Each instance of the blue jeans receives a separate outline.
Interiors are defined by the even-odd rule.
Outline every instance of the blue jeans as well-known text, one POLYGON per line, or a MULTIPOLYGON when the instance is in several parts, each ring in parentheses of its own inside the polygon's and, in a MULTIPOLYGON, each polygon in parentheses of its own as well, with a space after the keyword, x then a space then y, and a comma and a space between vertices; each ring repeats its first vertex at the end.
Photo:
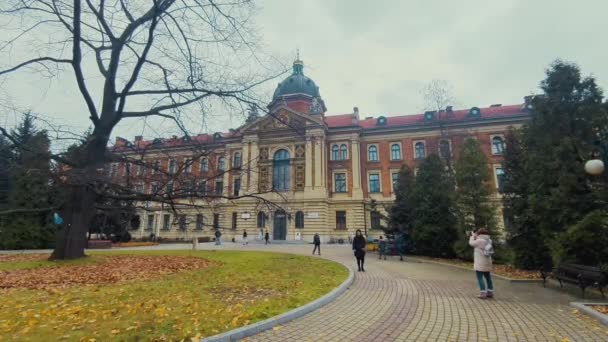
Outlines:
POLYGON ((486 291, 486 282, 487 284, 487 290, 491 292, 493 291, 493 285, 490 272, 486 272, 476 271, 476 275, 480 289, 483 293, 484 292, 486 291), (485 277, 485 281, 484 283, 484 279, 485 277))

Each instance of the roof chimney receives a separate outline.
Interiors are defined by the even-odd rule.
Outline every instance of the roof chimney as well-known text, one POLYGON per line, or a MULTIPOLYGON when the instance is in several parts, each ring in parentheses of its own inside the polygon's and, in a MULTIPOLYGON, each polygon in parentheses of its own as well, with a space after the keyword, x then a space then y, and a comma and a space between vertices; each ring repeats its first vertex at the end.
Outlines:
POLYGON ((503 105, 501 104, 494 104, 490 105, 490 107, 500 107, 503 105))
POLYGON ((445 112, 446 111, 448 113, 454 112, 453 111, 453 106, 446 106, 445 112))
POLYGON ((373 119, 373 116, 369 116, 364 118, 366 119, 365 120, 373 119))
POLYGON ((358 107, 354 107, 353 110, 353 114, 358 116, 359 115, 359 111, 358 107))
POLYGON ((141 141, 143 140, 143 136, 135 136, 134 141, 137 142, 141 141))

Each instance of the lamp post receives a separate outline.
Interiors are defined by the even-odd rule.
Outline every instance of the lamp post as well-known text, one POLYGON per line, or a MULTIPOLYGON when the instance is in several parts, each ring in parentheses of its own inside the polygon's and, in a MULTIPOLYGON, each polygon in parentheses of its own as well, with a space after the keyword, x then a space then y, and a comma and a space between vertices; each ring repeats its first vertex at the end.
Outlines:
POLYGON ((601 138, 607 136, 607 134, 600 134, 601 131, 597 133, 597 138, 594 144, 599 152, 597 152, 593 155, 593 159, 587 161, 584 166, 585 171, 589 174, 594 176, 598 176, 602 174, 605 170, 605 166, 608 161, 608 142, 601 138))

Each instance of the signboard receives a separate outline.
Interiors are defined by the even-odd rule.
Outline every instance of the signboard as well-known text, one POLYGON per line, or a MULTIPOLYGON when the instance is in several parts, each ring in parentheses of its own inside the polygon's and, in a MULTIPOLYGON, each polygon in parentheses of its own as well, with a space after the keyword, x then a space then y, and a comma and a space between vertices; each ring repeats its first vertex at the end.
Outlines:
POLYGON ((241 217, 243 218, 241 219, 247 219, 251 218, 251 217, 250 213, 243 213, 241 217))
POLYGON ((295 239, 296 241, 300 241, 301 239, 301 233, 299 232, 295 232, 295 239))
POLYGON ((317 212, 310 212, 308 213, 307 214, 307 218, 318 219, 319 217, 319 213, 317 212))

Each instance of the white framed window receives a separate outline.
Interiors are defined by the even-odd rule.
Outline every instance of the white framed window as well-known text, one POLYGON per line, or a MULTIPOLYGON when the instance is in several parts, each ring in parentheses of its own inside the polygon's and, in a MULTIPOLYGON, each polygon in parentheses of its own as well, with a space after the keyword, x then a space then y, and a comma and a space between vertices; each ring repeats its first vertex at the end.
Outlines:
POLYGON ((451 158, 452 156, 451 140, 443 139, 439 141, 438 146, 438 153, 441 158, 446 159, 451 158))
POLYGON ((339 160, 339 148, 338 144, 333 144, 331 150, 331 160, 339 160))
POLYGON ((347 179, 346 172, 335 172, 334 175, 334 192, 339 193, 343 193, 347 192, 347 179))
POLYGON ((504 153, 505 145, 505 141, 504 136, 500 135, 493 135, 495 136, 491 136, 491 151, 493 155, 501 155, 504 153))
POLYGON ((414 141, 413 143, 414 155, 414 159, 420 160, 426 158, 426 142, 424 141, 414 141))
POLYGON ((225 158, 222 156, 221 155, 218 159, 217 169, 220 171, 224 171, 225 169, 225 158))
POLYGON ((242 164, 241 152, 235 152, 233 155, 233 168, 241 168, 242 164))
POLYGON ((400 174, 398 170, 391 170, 391 182, 392 192, 394 193, 396 189, 399 180, 399 176, 400 174))
POLYGON ((202 158, 200 162, 200 169, 201 173, 205 173, 208 172, 209 168, 209 162, 207 158, 202 158))
POLYGON ((378 149, 378 145, 374 145, 369 145, 368 150, 368 161, 372 162, 376 162, 379 161, 378 149))
POLYGON ((341 144, 340 146, 340 150, 339 155, 340 153, 340 159, 343 160, 347 160, 348 158, 348 149, 346 144, 341 144))
POLYGON ((499 193, 503 193, 504 179, 505 175, 504 168, 500 165, 495 165, 494 168, 494 176, 495 180, 496 188, 499 193))
POLYGON ((381 191, 381 179, 380 172, 372 172, 368 173, 368 188, 370 193, 380 193, 381 191))
POLYGON ((391 143, 390 152, 390 159, 393 161, 397 161, 402 159, 401 148, 401 144, 399 143, 391 143))
POLYGON ((191 173, 192 171, 192 166, 193 162, 192 159, 188 158, 187 157, 184 161, 184 172, 187 173, 191 173))
POLYGON ((175 159, 171 159, 170 161, 169 159, 168 173, 170 174, 174 174, 176 173, 177 165, 177 161, 175 159))
POLYGON ((161 162, 160 160, 156 160, 153 162, 152 173, 152 174, 156 174, 160 172, 161 168, 161 162))

